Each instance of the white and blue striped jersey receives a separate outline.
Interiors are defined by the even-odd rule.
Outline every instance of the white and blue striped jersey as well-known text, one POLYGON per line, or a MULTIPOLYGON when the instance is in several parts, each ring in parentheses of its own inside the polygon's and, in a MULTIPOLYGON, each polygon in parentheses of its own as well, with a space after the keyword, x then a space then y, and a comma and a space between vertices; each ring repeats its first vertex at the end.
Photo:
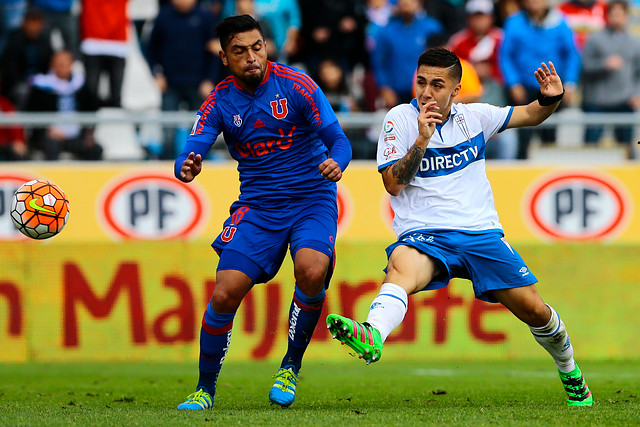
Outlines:
MULTIPOLYGON (((394 212, 393 228, 398 237, 412 230, 425 229, 449 229, 471 231, 502 229, 494 203, 492 190, 485 171, 485 153, 486 141, 495 134, 505 129, 510 119, 513 107, 498 107, 487 104, 453 104, 448 119, 441 125, 437 125, 415 177, 397 196, 391 196, 391 206, 394 212)), ((402 104, 393 108, 387 113, 378 143, 377 162, 379 171, 396 162, 406 154, 418 137, 418 105, 415 98, 410 104, 402 104)))

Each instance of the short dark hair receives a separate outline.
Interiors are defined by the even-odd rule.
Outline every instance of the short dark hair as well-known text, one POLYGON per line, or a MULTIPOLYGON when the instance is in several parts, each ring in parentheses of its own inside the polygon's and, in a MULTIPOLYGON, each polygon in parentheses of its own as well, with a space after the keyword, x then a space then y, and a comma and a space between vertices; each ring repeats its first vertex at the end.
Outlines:
POLYGON ((225 19, 216 26, 215 30, 220 40, 223 51, 226 50, 233 36, 239 33, 247 32, 252 30, 257 29, 264 38, 263 32, 259 22, 249 15, 245 14, 245 15, 232 16, 225 19))
POLYGON ((462 73, 462 68, 461 63, 457 55, 448 49, 440 47, 436 47, 434 48, 430 48, 420 55, 417 65, 418 69, 422 65, 443 68, 448 68, 450 76, 458 83, 461 81, 462 73))

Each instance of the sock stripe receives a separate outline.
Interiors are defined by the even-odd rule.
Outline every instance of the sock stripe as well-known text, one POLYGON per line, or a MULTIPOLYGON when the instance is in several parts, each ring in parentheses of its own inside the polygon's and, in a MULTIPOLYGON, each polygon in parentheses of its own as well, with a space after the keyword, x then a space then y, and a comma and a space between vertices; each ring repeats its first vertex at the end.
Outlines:
POLYGON ((536 333, 532 330, 531 331, 534 336, 542 337, 551 336, 552 336, 557 333, 561 326, 561 320, 558 313, 554 311, 557 317, 558 323, 558 325, 556 329, 551 333, 544 334, 536 333))
POLYGON ((228 332, 232 329, 233 323, 233 321, 229 322, 228 324, 218 328, 213 327, 207 324, 204 317, 203 316, 202 323, 202 328, 207 334, 212 335, 222 335, 228 332))
POLYGON ((312 312, 318 310, 322 308, 324 301, 324 297, 319 303, 312 305, 308 305, 300 302, 298 298, 294 295, 293 299, 297 306, 302 310, 308 312, 312 312))
POLYGON ((395 295, 391 294, 380 294, 377 296, 388 296, 396 299, 402 302, 405 307, 405 310, 407 307, 407 303, 401 298, 395 295))

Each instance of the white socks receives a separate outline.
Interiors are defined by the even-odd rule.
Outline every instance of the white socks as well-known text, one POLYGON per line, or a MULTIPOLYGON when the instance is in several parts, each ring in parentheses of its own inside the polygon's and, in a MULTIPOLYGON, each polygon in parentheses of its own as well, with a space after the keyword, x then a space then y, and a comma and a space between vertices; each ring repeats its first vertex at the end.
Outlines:
POLYGON ((381 287, 379 293, 373 301, 366 322, 375 328, 380 332, 383 343, 388 336, 403 320, 407 311, 408 297, 406 291, 399 286, 392 283, 384 283, 381 287))
POLYGON ((558 369, 562 372, 570 372, 575 369, 575 363, 573 357, 573 348, 570 341, 564 324, 555 310, 547 304, 551 312, 551 317, 547 325, 542 327, 530 327, 531 332, 538 343, 550 353, 554 360, 558 369))

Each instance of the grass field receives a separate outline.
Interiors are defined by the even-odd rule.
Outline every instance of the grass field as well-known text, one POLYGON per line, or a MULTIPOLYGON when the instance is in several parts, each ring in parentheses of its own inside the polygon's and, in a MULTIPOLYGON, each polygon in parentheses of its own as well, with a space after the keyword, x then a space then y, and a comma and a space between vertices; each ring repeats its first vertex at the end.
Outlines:
POLYGON ((580 364, 594 394, 595 404, 590 408, 568 408, 560 382, 550 361, 522 362, 518 361, 417 363, 381 362, 368 366, 360 361, 347 360, 343 363, 306 362, 302 372, 296 401, 288 410, 269 405, 267 395, 277 366, 273 363, 227 362, 221 374, 214 410, 185 412, 174 409, 192 390, 196 376, 195 364, 102 363, 98 364, 7 364, 0 366, 0 425, 344 425, 535 425, 640 425, 640 361, 586 362, 580 364))

